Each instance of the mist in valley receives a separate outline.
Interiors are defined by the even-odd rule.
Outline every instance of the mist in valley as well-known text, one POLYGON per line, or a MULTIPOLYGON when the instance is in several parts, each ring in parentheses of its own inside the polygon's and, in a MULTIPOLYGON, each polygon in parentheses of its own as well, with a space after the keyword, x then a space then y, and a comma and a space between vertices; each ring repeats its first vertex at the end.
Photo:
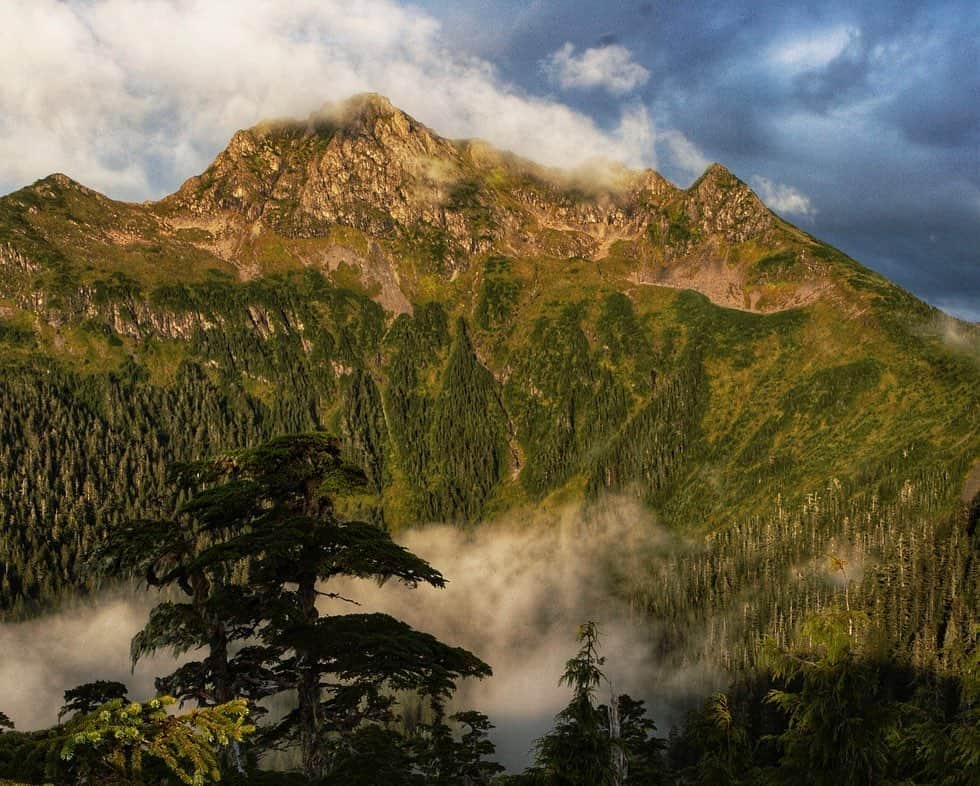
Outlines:
MULTIPOLYGON (((478 709, 488 714, 497 727, 498 760, 511 767, 525 764, 532 741, 550 728, 555 715, 570 699, 569 689, 557 684, 566 662, 577 650, 577 626, 591 619, 599 625, 608 684, 601 686, 599 700, 608 701, 611 690, 644 699, 663 736, 696 700, 725 684, 724 676, 707 662, 680 667, 660 663, 654 654, 658 623, 639 609, 631 609, 617 589, 640 577, 657 559, 682 547, 637 501, 613 497, 590 507, 571 506, 557 511, 516 513, 469 531, 443 525, 410 530, 399 541, 443 572, 449 583, 444 590, 424 586, 413 590, 391 583, 380 586, 369 581, 336 581, 331 588, 362 603, 365 609, 385 611, 452 644, 466 647, 493 666, 493 678, 463 683, 453 707, 478 709)), ((333 600, 323 608, 335 613, 350 605, 333 600)))
MULTIPOLYGON (((724 674, 702 661, 683 667, 664 665, 654 654, 658 623, 623 600, 623 589, 662 557, 683 546, 636 502, 617 497, 589 507, 573 506, 548 512, 534 511, 514 514, 470 530, 440 524, 402 532, 400 542, 439 569, 449 582, 445 589, 346 579, 331 582, 329 590, 358 601, 359 607, 337 600, 324 600, 322 612, 384 611, 449 643, 467 648, 490 664, 495 674, 487 680, 462 683, 451 709, 478 709, 496 724, 497 759, 513 770, 527 765, 533 741, 551 727, 555 714, 569 701, 569 690, 557 684, 565 663, 577 651, 576 634, 579 624, 592 619, 599 625, 608 683, 600 688, 599 701, 608 701, 611 691, 644 699, 663 736, 698 699, 725 684, 724 674)), ((53 724, 65 690, 94 679, 112 679, 128 684, 133 699, 153 695, 153 677, 172 671, 174 660, 164 653, 140 662, 130 674, 129 641, 160 597, 154 591, 107 594, 66 611, 27 622, 0 626, 0 707, 24 730, 53 724)))
POLYGON ((80 601, 68 610, 26 621, 0 625, 0 710, 8 715, 20 731, 54 726, 66 690, 97 679, 120 681, 128 686, 132 697, 139 698, 155 695, 154 678, 171 670, 176 661, 164 653, 140 661, 134 670, 130 670, 129 649, 131 637, 144 626, 150 609, 159 600, 155 593, 117 592, 105 593, 91 600, 80 601))

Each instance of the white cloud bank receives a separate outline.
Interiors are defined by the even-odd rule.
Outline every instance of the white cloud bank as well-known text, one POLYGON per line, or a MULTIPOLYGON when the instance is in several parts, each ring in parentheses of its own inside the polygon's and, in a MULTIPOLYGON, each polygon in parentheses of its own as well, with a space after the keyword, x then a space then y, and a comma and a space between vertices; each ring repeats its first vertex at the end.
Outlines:
MULTIPOLYGON (((483 136, 492 143, 550 165, 573 166, 598 156, 633 166, 656 166, 653 123, 643 107, 624 106, 621 122, 610 130, 554 99, 529 95, 501 79, 490 62, 454 51, 443 38, 438 21, 426 12, 388 0, 364 0, 356 5, 334 0, 12 0, 0 5, 0 27, 6 34, 0 57, 0 192, 12 189, 58 170, 116 197, 138 199, 157 196, 203 168, 236 130, 273 116, 304 116, 325 102, 370 89, 387 95, 393 102, 448 137, 483 136)), ((640 82, 643 69, 626 58, 613 76, 613 86, 640 82)))
MULTIPOLYGON (((615 690, 648 701, 648 709, 664 735, 693 703, 724 684, 724 676, 704 658, 664 658, 659 622, 625 601, 619 591, 664 569, 665 558, 687 547, 632 499, 609 498, 589 507, 570 506, 553 512, 516 511, 469 532, 450 526, 430 526, 404 532, 400 542, 444 573, 449 585, 441 590, 423 586, 412 590, 391 582, 381 587, 367 580, 336 581, 329 588, 362 602, 366 611, 383 610, 451 644, 469 648, 494 668, 492 679, 463 682, 453 708, 475 708, 487 713, 495 724, 499 758, 508 767, 525 767, 532 740, 552 727, 554 715, 570 700, 569 688, 557 684, 565 664, 578 648, 575 629, 590 618, 599 625, 605 672, 615 690)), ((688 635, 703 649, 706 633, 692 625, 688 635)), ((324 602, 332 612, 349 612, 351 607, 339 602, 324 602)), ((611 686, 605 682, 599 689, 599 699, 607 702, 611 686)))
POLYGON ((752 186, 765 204, 778 213, 808 218, 812 218, 817 214, 817 210, 812 204, 810 198, 794 187, 775 182, 766 177, 755 175, 749 180, 752 186))
POLYGON ((634 61, 631 51, 618 44, 586 49, 576 57, 574 44, 567 43, 542 62, 542 66, 550 81, 564 88, 603 88, 616 95, 629 93, 649 81, 650 71, 634 61))
POLYGON ((97 679, 115 680, 126 684, 133 699, 141 699, 155 695, 153 681, 155 676, 173 671, 175 661, 163 653, 142 661, 131 672, 129 660, 129 644, 133 635, 141 629, 153 604, 161 600, 156 594, 142 592, 135 596, 121 591, 84 602, 70 610, 24 622, 0 624, 0 710, 6 713, 21 731, 42 728, 55 724, 66 690, 97 679))

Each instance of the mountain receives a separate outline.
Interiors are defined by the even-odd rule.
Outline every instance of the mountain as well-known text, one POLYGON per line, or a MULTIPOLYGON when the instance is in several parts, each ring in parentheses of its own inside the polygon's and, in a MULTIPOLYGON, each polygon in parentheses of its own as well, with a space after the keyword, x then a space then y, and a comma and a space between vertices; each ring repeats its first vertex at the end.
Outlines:
POLYGON ((207 169, 158 202, 120 203, 56 174, 0 199, 0 540, 2 601, 9 614, 21 614, 89 581, 80 569, 84 555, 109 526, 158 505, 168 464, 289 431, 323 427, 342 435, 349 454, 364 465, 381 500, 377 519, 395 529, 426 520, 471 524, 494 516, 624 495, 641 498, 692 550, 673 559, 669 593, 648 578, 625 589, 655 614, 715 621, 706 647, 745 631, 780 630, 833 596, 820 556, 837 548, 861 563, 865 601, 895 607, 895 634, 923 640, 922 652, 940 654, 950 625, 968 625, 977 591, 963 504, 976 490, 980 434, 980 329, 952 319, 774 214, 732 173, 715 163, 687 190, 650 171, 637 172, 606 163, 574 171, 550 170, 476 140, 447 140, 374 94, 325 107, 304 121, 271 121, 237 133, 207 169), (915 586, 937 571, 929 604, 915 600, 915 586))

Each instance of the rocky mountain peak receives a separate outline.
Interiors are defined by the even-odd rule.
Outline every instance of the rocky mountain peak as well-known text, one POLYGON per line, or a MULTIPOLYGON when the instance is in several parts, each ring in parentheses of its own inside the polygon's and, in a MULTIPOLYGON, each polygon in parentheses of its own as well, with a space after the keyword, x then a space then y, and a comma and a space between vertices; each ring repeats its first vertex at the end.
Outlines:
POLYGON ((318 113, 331 118, 339 125, 354 126, 360 125, 369 126, 378 120, 399 117, 411 120, 406 114, 392 104, 390 100, 384 96, 377 93, 368 92, 354 95, 342 101, 325 104, 318 113))
POLYGON ((62 173, 58 172, 52 174, 38 182, 38 184, 50 184, 61 188, 74 189, 78 189, 88 191, 88 189, 70 177, 62 173))
POLYGON ((424 147, 430 147, 437 135, 417 120, 393 105, 387 98, 376 93, 362 93, 340 102, 327 103, 309 117, 306 124, 311 128, 325 128, 345 138, 367 137, 389 145, 399 141, 414 140, 424 147))
POLYGON ((635 264, 637 281, 654 276, 658 283, 707 291, 716 302, 755 309, 776 307, 784 301, 760 306, 749 296, 746 270, 724 267, 732 247, 747 241, 775 250, 788 242, 782 224, 743 181, 721 164, 712 164, 688 189, 680 189, 654 170, 636 171, 606 161, 573 170, 549 169, 477 140, 453 141, 443 138, 378 94, 368 93, 325 105, 304 120, 271 121, 238 132, 203 174, 190 180, 164 204, 182 214, 183 225, 201 225, 218 234, 212 246, 233 263, 244 247, 267 230, 285 238, 327 238, 344 226, 400 254, 436 255, 439 268, 449 276, 474 261, 475 255, 495 251, 503 254, 598 260, 625 256, 635 264))
POLYGON ((678 193, 679 189, 662 175, 658 172, 652 169, 645 169, 639 176, 635 189, 636 192, 649 194, 656 202, 663 202, 673 197, 678 193))
POLYGON ((712 162, 698 179, 695 183, 700 183, 704 181, 723 183, 729 183, 740 182, 736 176, 726 167, 722 164, 718 162, 712 162))
POLYGON ((714 162, 687 190, 685 199, 687 212, 703 231, 721 233, 731 242, 741 242, 750 238, 766 236, 775 226, 775 217, 749 187, 724 166, 714 162))
POLYGON ((457 149, 379 94, 367 93, 336 103, 326 104, 303 121, 271 121, 238 132, 203 174, 187 181, 169 201, 176 206, 202 215, 229 211, 244 215, 248 221, 264 220, 285 234, 310 235, 329 224, 344 223, 375 234, 390 231, 394 223, 419 215, 419 201, 430 202, 438 182, 454 169, 457 149))
POLYGON ((251 137, 262 139, 275 139, 316 136, 327 140, 339 133, 353 136, 372 133, 380 126, 408 131, 423 128, 421 124, 397 108, 386 97, 373 93, 363 93, 338 102, 327 102, 304 119, 286 118, 261 121, 253 127, 236 132, 228 148, 234 148, 237 140, 247 139, 251 137))
POLYGON ((101 197, 102 195, 62 173, 54 173, 37 181, 29 187, 37 195, 46 198, 53 198, 71 192, 86 196, 101 197))

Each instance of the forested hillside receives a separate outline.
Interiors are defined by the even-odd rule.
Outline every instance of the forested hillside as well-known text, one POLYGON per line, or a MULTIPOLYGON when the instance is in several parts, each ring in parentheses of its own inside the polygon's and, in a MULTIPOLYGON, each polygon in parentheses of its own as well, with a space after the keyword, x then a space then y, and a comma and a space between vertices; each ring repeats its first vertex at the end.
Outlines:
POLYGON ((753 662, 764 632, 785 643, 795 623, 827 605, 841 587, 828 580, 827 553, 844 560, 850 603, 871 613, 926 666, 938 668, 967 652, 978 601, 977 533, 961 498, 980 451, 980 330, 949 318, 771 213, 741 181, 716 164, 688 189, 678 189, 653 172, 570 173, 547 170, 478 142, 445 140, 379 98, 368 95, 299 122, 275 122, 238 133, 209 169, 158 203, 118 203, 57 174, 0 199, 0 600, 5 617, 25 615, 97 580, 82 569, 86 554, 121 522, 173 503, 166 466, 283 434, 319 428, 341 436, 346 457, 363 467, 379 501, 374 519, 392 530, 435 520, 470 526, 507 511, 586 502, 614 492, 638 497, 689 545, 687 552, 641 576, 622 576, 622 593, 664 621, 664 653, 708 652, 732 666, 753 662), (697 626, 709 635, 695 642, 684 637, 697 626))
MULTIPOLYGON (((354 577, 396 582, 414 596, 421 585, 444 589, 446 577, 375 524, 343 515, 369 501, 367 474, 343 459, 338 441, 320 432, 276 437, 253 448, 226 452, 178 467, 172 479, 183 501, 152 518, 120 524, 91 553, 87 568, 107 577, 138 574, 147 587, 165 591, 129 645, 133 664, 165 651, 186 655, 183 663, 162 660, 154 698, 133 702, 124 683, 99 679, 67 689, 57 722, 49 728, 22 732, 0 711, 0 777, 38 784, 237 784, 470 786, 659 786, 804 783, 973 786, 980 754, 980 656, 956 616, 946 619, 940 659, 929 658, 917 638, 909 649, 902 630, 906 563, 899 554, 899 576, 877 576, 901 591, 876 597, 850 592, 851 561, 830 553, 831 569, 840 572, 843 592, 787 629, 783 615, 754 651, 755 662, 737 664, 730 689, 700 699, 664 739, 643 701, 613 689, 600 630, 592 620, 577 627, 578 650, 566 663, 558 681, 572 696, 533 745, 530 765, 511 775, 496 760, 491 719, 455 695, 460 680, 491 678, 491 667, 477 655, 379 611, 367 611, 341 581, 354 577), (326 598, 345 609, 321 607, 326 598)), ((956 582, 965 565, 935 551, 937 576, 912 562, 908 581, 957 600, 956 582)), ((975 554, 979 504, 964 519, 931 536, 957 541, 964 525, 975 554)), ((613 647, 608 662, 628 658, 637 672, 653 668, 623 646, 613 647)), ((683 649, 675 629, 667 629, 659 666, 683 649)), ((714 619, 730 617, 727 595, 707 593, 714 619)), ((931 629, 930 607, 913 608, 912 627, 931 629)), ((648 598, 670 597, 669 591, 652 588, 648 598)), ((703 587, 687 586, 687 592, 704 597, 703 587)), ((673 620, 659 609, 656 620, 673 620)))

